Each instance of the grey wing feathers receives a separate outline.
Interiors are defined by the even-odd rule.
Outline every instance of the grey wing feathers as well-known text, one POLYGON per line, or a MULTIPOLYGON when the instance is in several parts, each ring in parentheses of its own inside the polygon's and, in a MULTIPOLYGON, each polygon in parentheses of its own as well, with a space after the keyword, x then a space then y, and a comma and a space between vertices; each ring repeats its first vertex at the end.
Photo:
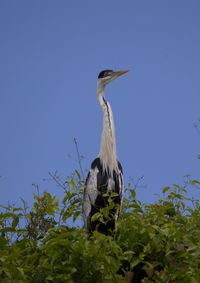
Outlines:
POLYGON ((88 176, 86 180, 84 191, 83 200, 83 208, 84 224, 84 228, 89 229, 90 221, 90 215, 92 207, 92 205, 94 205, 98 194, 97 187, 97 175, 99 171, 97 167, 93 168, 95 169, 90 169, 88 176))
POLYGON ((120 208, 122 208, 123 202, 124 190, 124 186, 123 173, 121 169, 118 176, 119 180, 119 193, 121 201, 120 208))
POLYGON ((92 163, 91 168, 86 179, 83 197, 83 210, 84 224, 84 228, 88 230, 88 231, 95 230, 98 225, 98 229, 103 231, 104 233, 111 228, 112 231, 115 226, 114 220, 117 220, 120 210, 120 209, 113 209, 111 213, 114 219, 110 221, 106 224, 99 224, 98 221, 91 222, 92 216, 102 208, 108 205, 108 196, 104 196, 105 193, 112 191, 119 195, 113 198, 114 203, 119 204, 121 209, 122 205, 124 192, 123 179, 123 171, 120 163, 118 161, 118 170, 113 172, 112 176, 109 175, 108 172, 103 170, 100 159, 96 158, 92 163))

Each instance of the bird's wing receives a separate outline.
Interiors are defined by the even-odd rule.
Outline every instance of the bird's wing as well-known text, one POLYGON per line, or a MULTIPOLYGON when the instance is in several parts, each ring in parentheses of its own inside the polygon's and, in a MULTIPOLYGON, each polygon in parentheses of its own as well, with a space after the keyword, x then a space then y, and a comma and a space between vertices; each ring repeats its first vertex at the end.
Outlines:
POLYGON ((89 222, 91 209, 94 204, 98 194, 97 183, 97 175, 99 171, 97 167, 91 169, 90 170, 87 177, 84 190, 83 201, 83 210, 84 222, 84 226, 87 230, 89 227, 89 222))
POLYGON ((119 169, 118 174, 118 181, 119 193, 121 202, 120 206, 121 208, 123 203, 124 189, 124 184, 123 171, 122 167, 119 161, 118 162, 118 171, 119 169))
POLYGON ((123 174, 121 170, 119 177, 120 181, 119 185, 120 189, 120 193, 121 203, 120 207, 122 208, 123 203, 124 191, 124 185, 123 174))

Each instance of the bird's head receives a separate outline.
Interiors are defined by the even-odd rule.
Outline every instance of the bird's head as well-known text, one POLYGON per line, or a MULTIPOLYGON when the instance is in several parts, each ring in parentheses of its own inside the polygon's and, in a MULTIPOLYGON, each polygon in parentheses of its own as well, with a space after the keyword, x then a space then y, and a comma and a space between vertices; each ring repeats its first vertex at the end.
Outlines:
POLYGON ((124 74, 129 71, 127 70, 116 71, 110 70, 104 70, 100 72, 98 76, 98 85, 102 87, 105 87, 106 85, 107 84, 113 80, 117 78, 123 74, 124 74))

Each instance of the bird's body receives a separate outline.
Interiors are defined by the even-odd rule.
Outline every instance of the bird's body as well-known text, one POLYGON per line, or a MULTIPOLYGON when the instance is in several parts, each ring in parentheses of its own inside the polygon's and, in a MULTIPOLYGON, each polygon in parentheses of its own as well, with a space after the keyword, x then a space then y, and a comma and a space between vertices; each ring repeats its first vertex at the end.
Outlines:
POLYGON ((97 230, 102 233, 107 234, 115 229, 115 222, 118 216, 120 207, 122 202, 124 188, 123 185, 123 173, 121 164, 117 159, 116 151, 115 132, 113 116, 110 104, 105 99, 105 88, 106 84, 121 75, 127 72, 127 70, 123 71, 115 72, 111 70, 104 70, 99 75, 97 85, 97 94, 99 102, 103 112, 103 128, 102 137, 99 155, 92 163, 91 167, 86 180, 83 201, 84 227, 89 231, 97 230), (93 216, 99 212, 103 213, 96 218, 98 219, 92 219, 93 216), (103 211, 104 208, 108 208, 108 211, 103 211))

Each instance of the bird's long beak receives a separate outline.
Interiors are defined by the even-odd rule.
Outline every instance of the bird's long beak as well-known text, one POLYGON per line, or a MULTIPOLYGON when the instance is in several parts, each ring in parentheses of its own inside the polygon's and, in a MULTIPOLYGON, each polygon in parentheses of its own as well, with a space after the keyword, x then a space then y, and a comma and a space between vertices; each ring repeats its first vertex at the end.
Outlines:
POLYGON ((111 75, 114 75, 112 76, 116 78, 128 72, 130 70, 122 70, 120 71, 115 72, 111 75))

